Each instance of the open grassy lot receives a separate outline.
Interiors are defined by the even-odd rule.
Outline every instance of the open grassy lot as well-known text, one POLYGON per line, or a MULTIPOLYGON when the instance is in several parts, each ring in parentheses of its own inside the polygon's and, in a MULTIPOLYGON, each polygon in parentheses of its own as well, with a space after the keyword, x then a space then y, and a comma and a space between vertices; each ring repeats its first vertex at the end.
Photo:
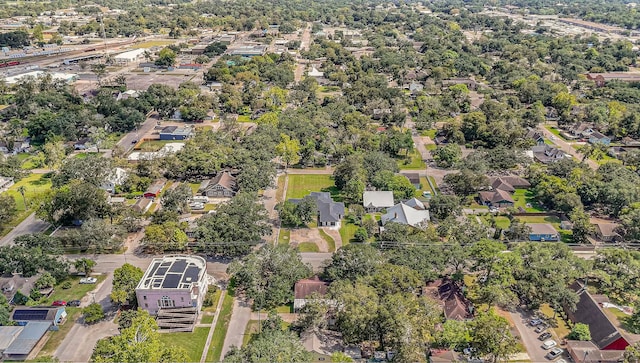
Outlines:
POLYGON ((328 252, 335 252, 336 248, 336 245, 334 239, 323 230, 321 229, 319 229, 320 236, 327 242, 328 248, 328 252))
POLYGON ((249 115, 239 115, 238 118, 238 122, 242 122, 242 123, 246 122, 250 122, 252 121, 249 115))
POLYGON ((319 252, 319 248, 316 243, 310 242, 303 242, 298 244, 297 248, 299 252, 319 252))
POLYGON ((517 208, 522 207, 528 212, 543 212, 547 211, 535 201, 533 192, 527 189, 516 189, 513 195, 514 202, 515 202, 514 206, 517 208), (531 207, 526 207, 528 203, 531 207))
POLYGON ((287 245, 289 244, 290 240, 290 230, 285 228, 281 228, 279 233, 278 240, 278 244, 287 245))
POLYGON ((358 226, 352 223, 343 220, 343 221, 339 230, 340 235, 342 240, 342 245, 344 246, 350 243, 353 239, 358 226))
POLYGON ((43 361, 42 357, 52 356, 60 344, 64 339, 71 329, 81 314, 81 308, 73 307, 66 307, 67 316, 64 324, 60 325, 58 331, 52 331, 48 332, 49 336, 48 340, 46 342, 38 354, 35 361, 43 361))
POLYGON ((421 170, 426 168, 426 165, 423 160, 419 152, 415 149, 409 153, 407 157, 403 155, 397 157, 397 164, 400 169, 407 170, 421 170))
POLYGON ((22 179, 9 188, 9 189, 6 193, 14 197, 18 211, 24 211, 25 209, 24 203, 21 194, 17 191, 21 186, 25 186, 25 198, 27 202, 27 206, 33 204, 37 198, 43 196, 47 191, 51 189, 51 179, 44 174, 32 174, 22 179))
POLYGON ((325 191, 330 192, 334 198, 338 195, 338 191, 333 180, 331 175, 319 174, 308 174, 304 175, 294 174, 288 176, 288 185, 286 193, 286 199, 295 198, 303 198, 311 192, 316 191, 316 192, 325 191))
POLYGON ((75 300, 80 300, 85 296, 91 291, 95 289, 97 285, 103 281, 107 277, 103 275, 95 276, 97 280, 96 284, 80 284, 79 282, 82 277, 73 277, 68 280, 72 282, 71 288, 67 289, 63 289, 59 283, 56 287, 54 291, 50 297, 41 299, 39 302, 42 305, 50 305, 53 301, 60 300, 68 301, 75 300))
POLYGON ((154 40, 152 41, 148 41, 139 43, 134 45, 133 48, 137 49, 142 48, 148 48, 164 46, 169 45, 173 43, 172 41, 154 40))
MULTIPOLYGON (((208 362, 217 362, 221 360, 221 354, 224 341, 227 331, 233 307, 233 297, 231 293, 225 295, 219 317, 218 318, 207 355, 206 360, 208 362)), ((200 357, 194 361, 199 361, 200 357)))
POLYGON ((210 328, 206 327, 196 327, 192 333, 185 332, 167 333, 160 333, 160 341, 164 346, 184 348, 187 352, 188 360, 190 362, 199 362, 205 345, 208 333, 210 328))

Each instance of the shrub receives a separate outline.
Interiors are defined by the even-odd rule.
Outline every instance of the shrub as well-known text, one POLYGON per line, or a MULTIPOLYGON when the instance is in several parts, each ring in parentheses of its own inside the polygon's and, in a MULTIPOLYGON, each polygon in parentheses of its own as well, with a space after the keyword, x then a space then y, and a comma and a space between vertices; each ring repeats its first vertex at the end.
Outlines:
POLYGON ((93 303, 82 309, 82 312, 84 317, 84 321, 88 324, 92 324, 104 319, 105 315, 103 309, 101 305, 97 303, 93 303))
POLYGON ((61 288, 67 290, 65 289, 70 289, 72 286, 72 282, 67 280, 67 281, 62 282, 60 286, 61 288))
POLYGON ((216 285, 209 285, 208 290, 203 301, 203 306, 206 307, 212 307, 215 302, 215 294, 218 288, 216 285))

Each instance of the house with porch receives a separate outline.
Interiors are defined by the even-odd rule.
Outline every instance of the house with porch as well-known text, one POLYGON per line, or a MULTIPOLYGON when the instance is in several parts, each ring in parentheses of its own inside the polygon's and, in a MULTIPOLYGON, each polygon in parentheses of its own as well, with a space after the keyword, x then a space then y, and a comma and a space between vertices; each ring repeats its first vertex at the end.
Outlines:
POLYGON ((209 197, 227 197, 225 198, 233 197, 237 193, 238 189, 236 178, 227 171, 222 171, 217 174, 213 179, 203 181, 200 185, 198 192, 198 194, 209 197))
POLYGON ((514 202, 513 198, 509 192, 501 189, 497 189, 490 191, 481 191, 478 193, 478 197, 480 204, 487 206, 501 208, 511 207, 514 206, 514 202))
POLYGON ((315 201, 318 214, 317 222, 319 227, 340 227, 341 221, 345 214, 345 206, 343 202, 334 202, 329 192, 311 192, 310 194, 301 199, 289 199, 290 202, 297 205, 307 198, 311 198, 315 201))

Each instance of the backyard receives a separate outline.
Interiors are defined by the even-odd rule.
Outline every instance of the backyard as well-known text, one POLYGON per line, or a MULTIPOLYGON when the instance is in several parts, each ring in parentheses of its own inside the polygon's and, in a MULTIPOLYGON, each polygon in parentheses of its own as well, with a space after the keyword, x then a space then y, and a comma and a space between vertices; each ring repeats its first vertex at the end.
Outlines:
POLYGON ((286 199, 297 198, 303 198, 311 192, 318 192, 323 191, 330 192, 335 201, 339 191, 336 187, 331 175, 321 174, 293 174, 288 176, 288 184, 286 194, 286 199))
POLYGON ((53 301, 62 300, 64 301, 79 300, 86 296, 91 291, 95 289, 97 285, 101 283, 107 277, 104 275, 95 276, 98 281, 94 284, 80 284, 80 280, 82 277, 77 276, 69 278, 67 281, 71 281, 71 287, 67 289, 61 287, 65 282, 56 285, 53 293, 49 297, 41 299, 37 302, 41 305, 50 305, 53 301))
POLYGON ((353 239, 358 226, 346 220, 343 220, 339 231, 342 241, 342 245, 345 246, 349 244, 353 239))
POLYGON ((515 201, 514 207, 518 209, 521 207, 527 212, 545 212, 546 210, 536 202, 535 198, 533 191, 526 189, 516 189, 513 195, 514 203, 515 201))
POLYGON ((397 160, 397 164, 400 169, 407 170, 422 170, 426 168, 426 165, 423 160, 419 152, 415 149, 413 149, 408 156, 403 155, 398 155, 396 159, 397 160))

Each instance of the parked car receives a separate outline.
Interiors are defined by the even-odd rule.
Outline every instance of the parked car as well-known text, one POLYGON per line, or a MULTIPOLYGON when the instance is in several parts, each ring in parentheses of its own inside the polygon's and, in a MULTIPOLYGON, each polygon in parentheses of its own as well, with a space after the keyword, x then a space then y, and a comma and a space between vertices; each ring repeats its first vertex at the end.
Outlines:
POLYGON ((548 350, 557 346, 557 342, 554 340, 548 340, 544 342, 542 346, 544 348, 542 349, 548 350))
POLYGON ((547 332, 546 332, 542 334, 537 338, 541 341, 544 341, 552 337, 551 333, 547 332))
POLYGON ((529 325, 533 327, 542 324, 543 322, 542 320, 538 318, 535 318, 530 320, 529 325))
POLYGON ((93 277, 86 277, 81 279, 80 280, 79 284, 93 284, 97 282, 97 278, 93 277))
POLYGON ((81 303, 81 301, 79 300, 72 300, 67 303, 67 306, 74 307, 79 307, 81 303))
POLYGON ((538 325, 535 329, 535 332, 538 333, 542 333, 547 327, 546 325, 542 324, 538 325))
POLYGON ((558 348, 554 348, 550 350, 546 356, 547 359, 552 360, 556 358, 561 355, 562 355, 563 351, 563 350, 558 348))
POLYGON ((192 203, 189 205, 192 210, 203 210, 205 208, 203 203, 192 203))
POLYGON ((52 306, 66 306, 67 304, 67 302, 62 300, 57 300, 52 303, 52 306))

